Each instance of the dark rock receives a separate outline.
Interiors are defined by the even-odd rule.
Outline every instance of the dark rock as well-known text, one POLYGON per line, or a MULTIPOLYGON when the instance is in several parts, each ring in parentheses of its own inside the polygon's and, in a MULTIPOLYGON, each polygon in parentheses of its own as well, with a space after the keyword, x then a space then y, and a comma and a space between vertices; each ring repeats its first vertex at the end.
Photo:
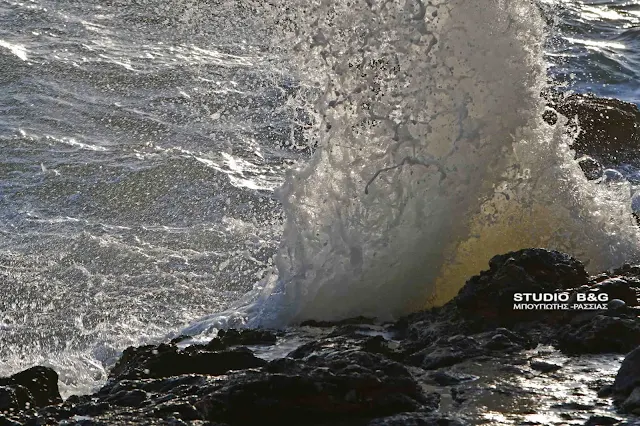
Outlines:
POLYGON ((583 404, 575 402, 565 402, 567 403, 556 404, 551 407, 553 408, 562 409, 576 411, 587 411, 592 410, 596 407, 595 406, 591 404, 583 404))
POLYGON ((603 169, 602 165, 592 158, 590 157, 582 157, 578 163, 588 180, 595 180, 600 179, 603 175, 603 169))
POLYGON ((342 336, 347 337, 360 338, 366 336, 370 336, 372 331, 371 326, 360 324, 348 324, 346 325, 341 325, 336 327, 333 331, 329 333, 328 337, 337 337, 342 336))
POLYGON ((300 326, 323 328, 337 327, 347 325, 371 324, 375 324, 377 321, 376 319, 367 317, 360 316, 358 317, 350 318, 338 321, 330 322, 332 321, 324 321, 308 320, 301 323, 300 326))
POLYGON ((485 345, 486 348, 492 350, 502 350, 507 349, 513 347, 513 342, 506 336, 502 334, 497 334, 492 336, 491 340, 488 341, 485 345))
POLYGON ((28 404, 33 407, 43 407, 49 405, 61 403, 62 399, 59 392, 58 383, 58 375, 55 371, 48 367, 36 366, 23 371, 6 378, 0 378, 0 386, 12 388, 17 402, 22 407, 28 404))
POLYGON ((499 328, 491 331, 475 334, 470 336, 456 335, 447 339, 438 339, 434 341, 425 340, 411 341, 405 346, 400 346, 404 353, 404 362, 429 370, 452 366, 461 362, 475 358, 485 356, 491 357, 506 353, 534 347, 535 342, 505 328, 499 328))
POLYGON ((451 388, 450 393, 452 398, 454 402, 460 404, 464 402, 468 399, 466 396, 467 391, 466 389, 458 388, 451 388))
POLYGON ((557 347, 565 352, 572 354, 599 353, 626 353, 640 345, 640 320, 637 316, 629 315, 612 316, 599 314, 595 314, 582 323, 570 324, 560 329, 555 336, 557 347))
POLYGON ((27 388, 21 385, 11 385, 9 386, 3 386, 4 390, 4 404, 13 404, 8 407, 9 410, 17 410, 30 409, 38 407, 32 394, 27 388))
POLYGON ((527 372, 521 368, 518 367, 513 365, 505 365, 501 367, 500 366, 500 371, 512 374, 519 375, 523 375, 527 372))
POLYGON ((544 361, 539 360, 535 360, 530 362, 530 365, 532 369, 545 373, 552 372, 556 371, 562 368, 562 366, 557 364, 551 363, 544 361))
POLYGON ((374 336, 369 338, 368 338, 363 342, 362 347, 363 350, 369 352, 382 354, 392 359, 398 359, 397 352, 392 346, 390 342, 382 336, 374 336))
MULTIPOLYGON (((570 120, 577 116, 578 122, 569 122, 570 131, 575 131, 579 125, 580 130, 571 147, 580 155, 588 155, 606 164, 637 163, 637 152, 640 147, 640 112, 635 104, 625 102, 615 99, 600 98, 590 94, 573 94, 566 96, 559 94, 547 94, 549 106, 570 120)), ((548 123, 553 121, 552 115, 548 114, 544 116, 548 123)))
POLYGON ((599 415, 593 415, 585 422, 585 426, 606 426, 618 424, 620 420, 612 417, 599 415))
POLYGON ((543 113, 542 116, 545 122, 552 126, 557 124, 558 118, 558 114, 553 110, 546 109, 543 113))
POLYGON ((0 412, 5 412, 9 410, 16 409, 21 409, 25 408, 25 404, 19 404, 18 399, 14 388, 6 386, 2 386, 0 389, 0 412))
POLYGON ((466 321, 460 317, 457 308, 452 301, 443 306, 416 313, 410 315, 399 319, 396 323, 391 326, 391 330, 395 333, 394 339, 400 339, 400 351, 406 354, 414 353, 442 340, 442 336, 453 336, 458 335, 462 336, 484 331, 484 323, 480 322, 466 321))
POLYGON ((219 331, 216 338, 215 338, 205 347, 210 350, 220 350, 225 349, 231 346, 245 345, 272 345, 276 343, 277 337, 275 333, 269 330, 255 329, 245 329, 241 330, 229 329, 219 331))
POLYGON ((111 409, 111 405, 106 402, 97 402, 91 401, 86 403, 78 405, 72 413, 82 416, 98 416, 102 414, 111 409))
POLYGON ((447 345, 433 345, 412 354, 407 358, 407 362, 413 365, 419 366, 428 370, 452 366, 468 359, 481 355, 485 353, 478 342, 465 342, 461 344, 457 342, 447 345))
POLYGON ((588 276, 582 263, 566 254, 542 249, 526 249, 493 257, 489 262, 490 269, 470 279, 460 291, 454 301, 463 316, 487 320, 496 324, 512 324, 518 321, 540 320, 543 315, 539 311, 513 310, 514 293, 551 292, 558 290, 575 288, 587 284, 588 276))
POLYGON ((171 415, 175 416, 177 419, 189 421, 202 420, 202 414, 192 405, 186 402, 168 402, 159 404, 154 408, 151 414, 153 417, 165 418, 171 415))
POLYGON ((635 388, 640 386, 640 347, 637 347, 626 356, 619 369, 614 382, 611 388, 611 392, 619 403, 620 402, 628 397, 635 388))
POLYGON ((196 347, 180 350, 174 345, 163 344, 156 346, 144 346, 137 348, 130 347, 124 351, 122 356, 110 373, 110 378, 118 380, 128 379, 159 378, 188 374, 220 375, 232 370, 239 370, 259 367, 266 365, 266 361, 255 357, 249 349, 242 347, 231 350, 217 351, 204 350, 200 347, 196 347))
POLYGON ((268 363, 268 365, 264 367, 264 370, 269 373, 292 373, 298 368, 299 364, 297 360, 289 357, 282 358, 276 359, 268 363))
POLYGON ((2 415, 0 415, 0 426, 22 426, 22 424, 6 417, 2 415))
POLYGON ((530 340, 511 331, 505 328, 499 328, 492 332, 489 340, 484 344, 485 348, 495 351, 501 351, 518 349, 531 348, 534 346, 530 340))
POLYGON ((477 376, 463 374, 451 371, 445 371, 441 370, 435 372, 430 375, 430 378, 438 384, 442 386, 447 386, 461 384, 459 383, 470 381, 477 379, 477 376))
POLYGON ((295 359, 302 359, 317 353, 321 353, 330 350, 362 350, 365 342, 365 338, 348 338, 341 336, 336 337, 327 337, 309 342, 300 346, 286 356, 295 359))
POLYGON ((121 406, 130 407, 139 407, 147 398, 147 393, 144 391, 139 389, 135 389, 130 391, 123 390, 107 397, 105 400, 110 403, 121 406))
POLYGON ((622 411, 635 414, 640 414, 640 387, 636 387, 624 401, 622 401, 621 406, 622 411))
POLYGON ((611 385, 605 385, 598 389, 597 396, 601 398, 603 398, 611 396, 613 392, 613 386, 611 385))
POLYGON ((387 416, 406 411, 414 411, 426 404, 434 404, 431 399, 422 394, 420 387, 403 366, 379 355, 360 352, 313 355, 306 359, 280 366, 282 373, 272 374, 249 372, 228 382, 221 388, 203 398, 195 404, 196 409, 203 414, 204 418, 213 421, 221 421, 236 425, 249 425, 265 423, 308 424, 336 421, 340 419, 363 419, 387 416))
POLYGON ((639 285, 636 279, 623 277, 612 277, 598 283, 595 288, 599 292, 605 293, 609 296, 609 300, 618 299, 622 300, 629 306, 637 306, 638 304, 637 298, 635 285, 639 285))
POLYGON ((448 416, 432 413, 416 412, 418 413, 404 413, 388 417, 376 419, 369 423, 368 426, 463 426, 467 424, 458 419, 448 416))
POLYGON ((606 274, 607 279, 611 277, 619 277, 623 278, 628 282, 630 287, 640 290, 640 265, 632 265, 628 263, 617 269, 613 269, 610 273, 606 274))

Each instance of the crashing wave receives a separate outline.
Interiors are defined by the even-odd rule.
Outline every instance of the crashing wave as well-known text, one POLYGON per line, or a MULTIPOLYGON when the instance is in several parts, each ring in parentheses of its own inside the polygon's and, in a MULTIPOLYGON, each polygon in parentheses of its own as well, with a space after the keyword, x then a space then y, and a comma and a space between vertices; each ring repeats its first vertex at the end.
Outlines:
POLYGON ((542 120, 545 104, 540 94, 546 87, 546 69, 541 57, 546 28, 535 3, 523 0, 441 1, 401 0, 355 0, 348 2, 300 0, 294 6, 271 2, 271 8, 258 7, 270 26, 273 41, 286 48, 286 54, 302 83, 317 93, 313 101, 316 119, 311 139, 318 141, 318 148, 308 163, 290 172, 279 194, 287 215, 282 243, 276 259, 277 275, 266 280, 229 312, 206 319, 185 330, 192 333, 226 324, 220 319, 236 318, 234 325, 281 326, 309 319, 332 320, 361 315, 388 319, 451 299, 468 277, 482 270, 493 255, 527 247, 541 247, 566 251, 585 262, 592 273, 639 257, 638 232, 631 215, 628 184, 624 182, 604 187, 587 180, 576 163, 562 121, 553 127, 542 120))

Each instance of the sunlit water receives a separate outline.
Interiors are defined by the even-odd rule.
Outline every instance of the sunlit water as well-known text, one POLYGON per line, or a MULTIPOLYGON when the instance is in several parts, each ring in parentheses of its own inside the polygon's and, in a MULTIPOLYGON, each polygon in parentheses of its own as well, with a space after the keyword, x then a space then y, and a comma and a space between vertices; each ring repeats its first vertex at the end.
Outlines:
MULTIPOLYGON (((432 298, 447 299, 456 290, 441 283, 458 282, 487 263, 469 234, 500 235, 484 255, 510 247, 534 221, 526 221, 504 238, 483 217, 461 225, 470 208, 492 215, 495 177, 505 172, 506 164, 491 162, 511 145, 510 132, 523 129, 523 139, 558 137, 554 129, 537 128, 538 106, 532 93, 549 62, 551 75, 573 88, 636 101, 639 46, 632 35, 640 15, 636 6, 606 2, 539 3, 550 26, 542 30, 542 20, 509 20, 532 6, 511 1, 511 10, 501 14, 492 0, 482 12, 453 1, 450 17, 442 5, 433 6, 434 31, 455 47, 465 47, 464 37, 473 36, 478 43, 452 55, 451 67, 485 66, 484 55, 500 46, 500 56, 461 87, 469 93, 443 88, 440 99, 433 87, 465 80, 447 76, 442 51, 428 62, 418 55, 430 53, 430 38, 414 39, 415 52, 397 50, 422 30, 419 25, 404 27, 405 14, 420 14, 412 5, 358 15, 362 25, 372 16, 399 17, 397 22, 378 22, 368 29, 389 38, 388 44, 367 43, 368 59, 379 57, 381 62, 358 63, 358 48, 344 35, 334 35, 334 49, 323 64, 311 49, 296 53, 294 44, 318 29, 301 12, 312 8, 302 1, 297 12, 279 14, 251 2, 147 1, 143 2, 0 1, 0 226, 0 376, 37 364, 51 365, 60 372, 63 393, 88 392, 105 380, 105 370, 122 348, 185 330, 202 333, 237 313, 237 322, 278 326, 311 317, 337 318, 359 313, 391 317, 423 306, 432 298), (374 113, 399 122, 421 121, 416 127, 371 126, 362 110, 351 111, 338 101, 346 92, 357 109, 375 98, 374 113), (447 119, 460 125, 457 142, 421 144, 448 131, 447 119), (445 154, 483 135, 480 150, 445 154), (292 175, 281 191, 286 169, 301 167, 299 186, 292 175), (485 27, 496 15, 499 38, 491 39, 485 27), (296 40, 287 29, 287 17, 301 24, 296 40), (396 115, 391 98, 376 98, 382 91, 403 100, 396 115), (486 171, 478 172, 465 160, 475 154, 486 171), (450 31, 452 24, 476 23, 460 34, 450 31), (326 147, 309 162, 309 144, 326 147), (537 56, 534 40, 545 41, 545 57, 537 56), (400 76, 394 66, 414 67, 415 74, 400 76), (329 65, 346 66, 344 54, 353 66, 336 73, 329 65), (199 318, 228 309, 226 314, 200 322, 199 318), (440 109, 449 110, 438 118, 429 114, 440 109), (437 209, 423 201, 438 198, 437 209), (395 134, 398 144, 386 152, 395 134), (317 129, 305 133, 312 121, 317 129)), ((613 236, 610 254, 581 253, 597 267, 634 253, 626 239, 613 236)), ((542 155, 555 158, 558 168, 546 178, 556 180, 574 176, 576 168, 563 169, 563 151, 551 144, 542 155)), ((561 220, 577 227, 570 214, 588 215, 587 197, 599 191, 590 187, 561 220)), ((547 242, 549 224, 538 223, 539 231, 527 244, 547 242)), ((592 223, 602 223, 602 237, 627 229, 592 219, 592 223)), ((555 196, 586 183, 575 178, 555 196)), ((522 191, 522 203, 534 202, 535 192, 522 191)), ((592 211, 609 211, 616 196, 592 211)), ((317 17, 330 16, 330 8, 317 6, 317 17)), ((519 187, 498 188, 518 197, 519 187)), ((339 26, 349 29, 348 12, 339 26)), ((526 158, 527 144, 518 148, 526 158)))
POLYGON ((552 71, 558 80, 568 82, 578 91, 594 91, 600 95, 618 98, 636 103, 640 102, 640 81, 637 76, 640 65, 640 40, 637 35, 640 30, 640 4, 632 1, 614 1, 592 0, 582 1, 566 0, 558 1, 546 0, 541 3, 547 12, 548 21, 557 27, 557 31, 549 38, 547 56, 554 65, 552 71))

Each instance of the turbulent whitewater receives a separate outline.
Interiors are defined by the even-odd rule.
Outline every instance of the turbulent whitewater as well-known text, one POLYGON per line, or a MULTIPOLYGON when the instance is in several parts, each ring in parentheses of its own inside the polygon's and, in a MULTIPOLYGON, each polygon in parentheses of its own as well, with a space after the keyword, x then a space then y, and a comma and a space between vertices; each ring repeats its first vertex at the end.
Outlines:
MULTIPOLYGON (((546 30, 536 4, 528 1, 381 1, 365 0, 348 2, 300 1, 291 9, 279 4, 264 14, 272 13, 277 42, 284 47, 304 87, 315 94, 315 126, 310 136, 319 147, 310 162, 290 172, 279 194, 288 217, 277 261, 277 272, 249 297, 249 306, 235 310, 235 320, 253 325, 281 326, 309 319, 334 320, 360 315, 387 319, 451 299, 469 276, 483 270, 492 255, 526 247, 544 247, 565 251, 584 261, 593 273, 639 257, 638 232, 632 221, 627 182, 603 188, 585 179, 568 147, 572 136, 563 134, 563 123, 552 128, 540 119, 545 108, 541 93, 548 79, 541 52, 546 30)), ((229 318, 224 315, 211 317, 188 331, 229 318)))

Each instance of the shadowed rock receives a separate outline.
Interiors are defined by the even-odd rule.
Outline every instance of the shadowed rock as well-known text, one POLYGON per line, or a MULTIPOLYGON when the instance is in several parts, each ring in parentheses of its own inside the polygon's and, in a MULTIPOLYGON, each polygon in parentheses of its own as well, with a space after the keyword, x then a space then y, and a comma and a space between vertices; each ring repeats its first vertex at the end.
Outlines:
POLYGON ((35 408, 55 404, 62 402, 58 386, 58 375, 55 371, 48 367, 36 366, 23 371, 6 378, 0 378, 0 411, 16 408, 22 409, 26 407, 35 408))
POLYGON ((267 363, 263 360, 255 357, 251 351, 244 347, 221 351, 210 351, 198 346, 190 347, 184 350, 180 350, 174 345, 163 344, 155 346, 151 345, 137 348, 127 348, 118 362, 110 372, 110 378, 117 380, 131 379, 160 378, 188 374, 220 375, 232 370, 237 370, 260 367, 267 363))
POLYGON ((212 350, 220 350, 225 349, 231 346, 246 345, 272 345, 276 343, 277 337, 274 332, 267 330, 250 329, 240 330, 230 329, 228 330, 220 330, 217 335, 217 337, 211 340, 206 346, 207 349, 212 350))
POLYGON ((638 300, 637 293, 640 286, 640 280, 634 277, 629 277, 619 276, 617 277, 609 278, 598 283, 596 287, 600 292, 607 293, 610 300, 618 299, 623 301, 628 306, 638 306, 638 300))
MULTIPOLYGON (((602 98, 589 94, 574 94, 567 96, 555 93, 546 93, 545 96, 548 100, 548 106, 570 120, 569 129, 576 132, 578 124, 581 130, 572 146, 578 156, 587 155, 596 159, 601 163, 608 165, 616 165, 624 163, 639 164, 638 153, 640 146, 640 112, 635 104, 614 99, 602 98), (570 121, 577 117, 577 123, 570 121)), ((552 112, 547 112, 543 117, 550 124, 557 122, 557 116, 552 112)))
POLYGON ((616 376, 613 386, 607 391, 613 395, 614 399, 623 411, 630 412, 635 412, 640 409, 640 347, 637 347, 626 356, 616 376))
POLYGON ((542 249, 526 249, 493 257, 489 263, 490 269, 470 279, 457 295, 454 301, 463 316, 482 318, 498 324, 511 324, 515 321, 532 320, 541 320, 541 312, 513 309, 515 293, 528 293, 553 292, 557 290, 570 289, 587 284, 588 276, 582 263, 566 254, 542 249))
POLYGON ((603 314, 596 313, 586 316, 584 320, 576 320, 559 330, 556 336, 556 347, 568 353, 576 354, 589 353, 625 353, 640 345, 640 322, 636 314, 612 313, 607 312, 603 314))
POLYGON ((461 420, 448 416, 444 416, 432 413, 419 413, 406 413, 379 419, 370 422, 368 426, 463 426, 467 423, 463 423, 461 420))
POLYGON ((413 411, 425 406, 434 411, 439 403, 439 396, 423 394, 418 384, 405 367, 376 354, 342 351, 311 356, 303 360, 276 360, 266 368, 267 373, 252 372, 227 383, 224 387, 200 400, 196 405, 206 419, 241 425, 250 425, 273 422, 289 424, 317 424, 340 420, 373 418, 408 411, 413 411))
POLYGON ((483 355, 488 351, 506 351, 533 347, 538 343, 551 344, 569 354, 600 353, 626 353, 640 344, 640 323, 637 312, 629 306, 637 305, 638 268, 629 266, 589 279, 583 265, 575 259, 563 253, 541 249, 525 249, 492 258, 489 269, 469 279, 456 298, 442 307, 411 315, 398 321, 395 326, 403 340, 399 349, 407 358, 407 362, 427 368, 437 368, 458 363, 475 356, 483 355), (524 310, 515 308, 514 293, 552 293, 567 292, 573 301, 579 292, 594 297, 605 292, 610 300, 619 299, 622 304, 592 303, 603 308, 592 310, 524 310), (481 342, 471 347, 458 347, 444 338, 453 335, 461 335, 481 342))

